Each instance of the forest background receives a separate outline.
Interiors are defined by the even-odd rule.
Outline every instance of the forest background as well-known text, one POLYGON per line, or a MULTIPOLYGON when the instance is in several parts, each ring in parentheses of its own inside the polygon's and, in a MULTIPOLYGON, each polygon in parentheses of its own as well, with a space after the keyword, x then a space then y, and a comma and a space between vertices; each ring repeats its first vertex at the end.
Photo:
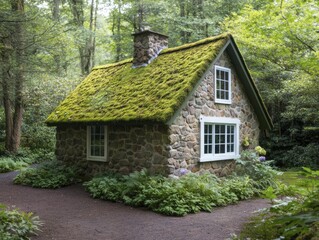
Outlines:
POLYGON ((23 152, 36 152, 53 153, 55 146, 55 128, 45 126, 44 121, 48 115, 81 80, 89 73, 93 66, 114 62, 132 57, 133 53, 132 33, 147 29, 159 32, 169 36, 169 46, 173 47, 228 31, 234 36, 267 107, 274 123, 274 129, 259 143, 268 151, 267 158, 275 160, 277 166, 288 168, 302 166, 319 167, 319 0, 156 0, 21 0, 0 0, 0 153, 5 154, 15 154, 23 152))

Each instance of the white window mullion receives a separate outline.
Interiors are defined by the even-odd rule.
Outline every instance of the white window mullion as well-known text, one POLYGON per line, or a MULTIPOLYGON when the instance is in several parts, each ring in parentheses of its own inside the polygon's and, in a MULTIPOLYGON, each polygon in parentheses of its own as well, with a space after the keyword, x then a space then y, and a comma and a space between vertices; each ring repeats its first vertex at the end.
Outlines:
MULTIPOLYGON (((240 120, 234 118, 212 117, 200 116, 200 122, 201 130, 200 128, 201 138, 201 155, 200 160, 201 162, 222 160, 235 159, 239 157, 239 132, 240 120), (212 126, 212 149, 211 153, 207 152, 205 155, 205 139, 204 141, 205 132, 204 130, 205 126, 212 126), (216 154, 215 147, 216 149, 216 144, 220 144, 224 145, 225 149, 224 151, 220 151, 216 154), (224 142, 216 142, 216 134, 220 134, 218 135, 218 139, 224 138, 224 142), (217 133, 216 130, 216 125, 219 125, 220 131, 217 133), (222 132, 221 128, 225 128, 225 132, 222 132), (234 147, 232 151, 232 146, 234 147), (230 141, 228 144, 228 140, 230 141)), ((209 136, 211 133, 208 128, 206 134, 209 132, 209 136)), ((210 142, 207 140, 206 145, 210 142)))
POLYGON ((231 70, 232 69, 219 66, 215 66, 214 76, 215 96, 215 101, 216 103, 225 104, 231 104, 232 95, 231 92, 231 84, 232 80, 231 75, 231 70))
POLYGON ((212 154, 215 154, 215 145, 216 147, 215 143, 216 145, 215 140, 215 123, 212 127, 212 144, 213 142, 212 146, 213 150, 212 148, 212 154))

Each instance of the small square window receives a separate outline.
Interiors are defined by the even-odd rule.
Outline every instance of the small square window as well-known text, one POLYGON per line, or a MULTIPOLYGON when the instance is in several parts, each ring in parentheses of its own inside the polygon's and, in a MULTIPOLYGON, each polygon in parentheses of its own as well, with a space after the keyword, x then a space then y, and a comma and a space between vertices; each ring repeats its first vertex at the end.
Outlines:
POLYGON ((227 104, 231 104, 231 69, 218 66, 215 66, 215 102, 218 103, 227 104))

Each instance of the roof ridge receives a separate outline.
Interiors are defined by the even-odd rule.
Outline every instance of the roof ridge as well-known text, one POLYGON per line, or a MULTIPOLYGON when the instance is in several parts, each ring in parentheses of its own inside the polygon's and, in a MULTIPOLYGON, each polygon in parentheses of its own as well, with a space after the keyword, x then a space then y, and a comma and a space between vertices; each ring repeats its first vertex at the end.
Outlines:
MULTIPOLYGON (((232 34, 228 33, 224 33, 222 34, 206 38, 195 42, 184 44, 180 46, 173 47, 164 49, 159 53, 159 56, 162 55, 170 53, 187 49, 217 41, 224 38, 230 38, 232 34)), ((129 58, 118 62, 113 63, 97 66, 95 67, 91 70, 105 69, 110 67, 119 66, 129 63, 133 62, 133 58, 129 58)))
POLYGON ((163 49, 160 53, 159 55, 165 54, 169 53, 183 50, 191 48, 205 44, 206 44, 217 41, 224 38, 230 38, 231 36, 231 34, 229 33, 225 33, 218 35, 209 37, 195 42, 184 44, 183 45, 170 48, 163 49))

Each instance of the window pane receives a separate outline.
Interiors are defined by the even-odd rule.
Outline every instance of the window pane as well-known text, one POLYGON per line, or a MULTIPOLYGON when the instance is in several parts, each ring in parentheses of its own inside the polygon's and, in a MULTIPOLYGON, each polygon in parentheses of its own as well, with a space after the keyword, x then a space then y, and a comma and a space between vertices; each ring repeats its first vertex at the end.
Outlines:
POLYGON ((220 131, 220 127, 219 129, 220 125, 215 125, 215 133, 219 133, 220 131))
POLYGON ((223 144, 221 145, 220 146, 220 153, 225 153, 225 145, 223 144))
POLYGON ((222 78, 221 77, 220 70, 217 70, 216 73, 218 79, 222 78))
POLYGON ((220 125, 220 127, 221 131, 219 132, 224 133, 225 133, 225 125, 220 125))
POLYGON ((219 154, 220 153, 219 146, 220 145, 216 145, 215 148, 215 154, 219 154))
POLYGON ((212 152, 212 145, 213 127, 212 129, 213 125, 211 124, 205 124, 204 127, 204 154, 211 154, 212 152))

